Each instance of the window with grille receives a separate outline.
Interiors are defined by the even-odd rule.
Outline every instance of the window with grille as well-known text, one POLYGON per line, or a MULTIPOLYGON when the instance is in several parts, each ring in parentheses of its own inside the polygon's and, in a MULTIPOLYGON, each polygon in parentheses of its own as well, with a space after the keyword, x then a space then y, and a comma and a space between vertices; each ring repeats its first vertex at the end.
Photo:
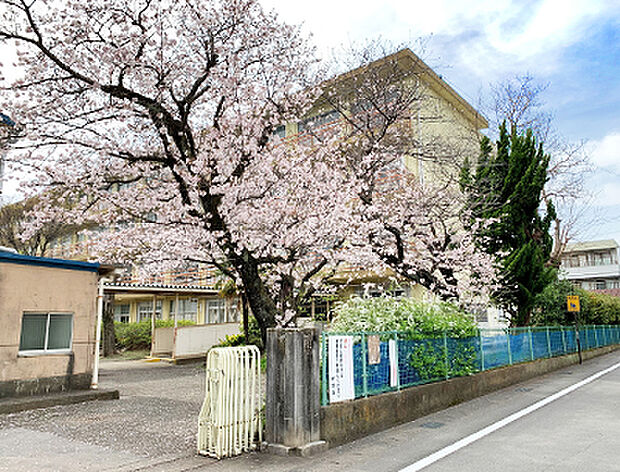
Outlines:
POLYGON ((198 302, 196 298, 192 299, 179 299, 179 310, 176 314, 175 301, 173 300, 170 301, 170 317, 174 319, 175 312, 178 320, 184 320, 196 322, 197 320, 198 302))
POLYGON ((70 313, 23 313, 22 320, 19 353, 49 353, 70 352, 72 344, 73 326, 73 315, 70 313))
MULTIPOLYGON (((138 303, 138 321, 150 320, 153 312, 153 301, 146 301, 138 303)), ((156 310, 155 308, 156 319, 162 319, 162 303, 160 299, 156 303, 156 310)))
POLYGON ((114 306, 114 316, 115 322, 128 323, 130 319, 129 315, 130 315, 130 304, 119 304, 114 306))
POLYGON ((240 316, 238 304, 238 300, 236 299, 229 304, 227 311, 227 316, 229 324, 230 323, 235 322, 239 322, 240 320, 240 316))
POLYGON ((206 313, 205 319, 206 323, 226 323, 226 308, 224 299, 206 299, 206 313))

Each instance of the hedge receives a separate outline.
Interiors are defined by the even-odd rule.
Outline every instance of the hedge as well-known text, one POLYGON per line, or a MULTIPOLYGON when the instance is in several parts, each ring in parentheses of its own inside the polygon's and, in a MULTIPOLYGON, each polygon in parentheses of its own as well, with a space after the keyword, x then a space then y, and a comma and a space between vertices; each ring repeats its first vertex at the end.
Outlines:
MULTIPOLYGON (((151 320, 144 320, 140 322, 128 323, 115 322, 116 347, 120 350, 142 350, 151 348, 151 320)), ((155 327, 174 327, 174 320, 156 320, 155 327)), ((179 326, 195 325, 197 323, 186 320, 181 320, 176 324, 179 326)))

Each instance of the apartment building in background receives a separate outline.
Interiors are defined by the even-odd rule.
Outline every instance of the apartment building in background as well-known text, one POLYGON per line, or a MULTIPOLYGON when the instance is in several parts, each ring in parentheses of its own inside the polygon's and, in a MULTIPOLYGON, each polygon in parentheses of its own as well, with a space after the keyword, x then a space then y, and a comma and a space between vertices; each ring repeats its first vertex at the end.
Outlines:
POLYGON ((587 290, 600 291, 615 291, 620 295, 620 268, 619 245, 614 239, 608 240, 588 241, 568 245, 562 256, 559 278, 568 280, 576 286, 587 290))

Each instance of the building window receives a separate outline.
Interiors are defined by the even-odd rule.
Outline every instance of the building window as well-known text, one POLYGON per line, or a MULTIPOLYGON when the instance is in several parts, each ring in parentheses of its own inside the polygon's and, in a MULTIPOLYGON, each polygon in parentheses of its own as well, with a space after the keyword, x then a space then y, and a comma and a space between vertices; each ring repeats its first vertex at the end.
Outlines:
MULTIPOLYGON (((179 310, 176 314, 178 320, 183 320, 196 322, 197 320, 198 303, 197 299, 179 299, 179 310)), ((175 301, 171 299, 170 306, 170 317, 174 319, 175 313, 175 301)))
POLYGON ((340 114, 337 110, 333 110, 328 112, 321 114, 305 119, 298 123, 298 132, 301 133, 329 124, 336 122, 340 118, 340 114))
MULTIPOLYGON (((153 301, 146 301, 138 303, 138 321, 150 320, 152 315, 153 309, 153 301)), ((162 304, 161 300, 156 300, 156 308, 155 312, 157 320, 162 318, 162 304)))
POLYGON ((606 281, 604 280, 597 280, 595 284, 595 289, 600 290, 606 289, 606 281))
POLYGON ((127 304, 114 305, 114 316, 115 322, 128 323, 129 321, 130 306, 131 305, 127 304))
POLYGON ((227 315, 228 321, 229 323, 238 322, 240 321, 240 311, 238 305, 238 299, 233 299, 230 303, 227 308, 227 315))
POLYGON ((32 352, 41 353, 50 352, 48 353, 65 352, 70 351, 72 342, 73 326, 73 315, 65 313, 24 313, 22 319, 22 323, 19 352, 22 353, 32 352))
POLYGON ((282 139, 286 136, 286 130, 284 125, 277 126, 273 134, 276 136, 277 136, 282 139))
POLYGON ((220 298, 221 299, 206 299, 206 306, 205 321, 212 324, 219 323, 226 323, 226 308, 224 299, 220 298))

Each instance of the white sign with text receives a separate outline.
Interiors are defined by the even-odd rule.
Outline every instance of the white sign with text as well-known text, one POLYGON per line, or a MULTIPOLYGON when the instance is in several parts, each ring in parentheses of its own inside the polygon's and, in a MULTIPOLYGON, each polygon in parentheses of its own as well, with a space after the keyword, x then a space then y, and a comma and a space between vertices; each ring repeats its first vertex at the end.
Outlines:
POLYGON ((390 387, 396 387, 398 380, 398 360, 397 343, 395 339, 390 339, 388 345, 389 358, 390 372, 390 387))
POLYGON ((328 341, 329 392, 329 398, 331 403, 353 399, 355 398, 354 383, 353 354, 353 336, 329 336, 328 341))

